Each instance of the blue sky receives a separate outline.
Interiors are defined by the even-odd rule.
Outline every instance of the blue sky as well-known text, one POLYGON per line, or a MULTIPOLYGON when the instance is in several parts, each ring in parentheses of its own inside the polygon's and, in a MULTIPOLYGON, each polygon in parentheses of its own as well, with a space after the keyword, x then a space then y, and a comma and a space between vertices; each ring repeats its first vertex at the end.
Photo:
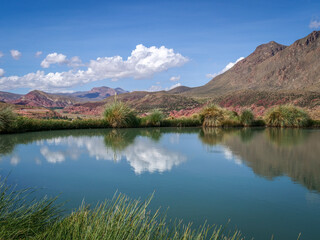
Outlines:
POLYGON ((164 1, 131 1, 35 0, 31 1, 17 0, 0 0, 0 56, 4 55, 0 59, 0 90, 21 93, 25 93, 32 89, 41 89, 47 91, 68 91, 87 90, 96 86, 121 87, 128 90, 167 89, 176 84, 191 86, 203 85, 210 80, 206 75, 220 73, 228 64, 248 55, 259 45, 273 40, 282 44, 288 45, 301 38, 320 27, 320 1, 303 0, 299 1, 280 0, 276 1, 164 1), (126 61, 135 49, 134 60, 126 61), (18 50, 20 55, 13 51, 14 60, 10 50, 18 50), (34 56, 39 51, 43 52, 39 57, 34 56), (48 54, 53 54, 45 60, 48 54), (119 55, 122 59, 114 57, 119 55))

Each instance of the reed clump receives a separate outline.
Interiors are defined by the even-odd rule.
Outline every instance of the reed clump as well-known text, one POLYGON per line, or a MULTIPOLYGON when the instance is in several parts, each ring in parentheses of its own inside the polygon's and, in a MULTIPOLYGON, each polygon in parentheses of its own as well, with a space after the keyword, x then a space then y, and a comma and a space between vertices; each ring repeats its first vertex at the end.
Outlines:
POLYGON ((116 101, 118 100, 116 98, 113 103, 109 105, 106 106, 104 113, 105 120, 109 123, 111 127, 116 128, 132 127, 136 127, 139 126, 139 120, 137 117, 136 113, 126 104, 120 101, 116 101))
POLYGON ((239 116, 236 112, 227 110, 227 109, 219 107, 219 106, 214 104, 210 104, 206 106, 205 106, 200 113, 200 117, 202 124, 203 127, 238 127, 242 126, 241 122, 240 121, 239 116))
POLYGON ((165 117, 163 113, 159 110, 155 109, 156 110, 153 110, 150 114, 145 117, 145 124, 148 126, 160 126, 162 122, 165 117))
POLYGON ((265 121, 267 125, 267 126, 276 127, 307 127, 311 125, 311 123, 310 116, 303 109, 296 107, 292 105, 281 105, 273 108, 266 113, 265 117, 265 121))
POLYGON ((226 110, 216 105, 212 104, 209 105, 203 108, 200 114, 202 122, 203 127, 217 127, 222 126, 223 122, 226 120, 227 116, 228 115, 226 110))

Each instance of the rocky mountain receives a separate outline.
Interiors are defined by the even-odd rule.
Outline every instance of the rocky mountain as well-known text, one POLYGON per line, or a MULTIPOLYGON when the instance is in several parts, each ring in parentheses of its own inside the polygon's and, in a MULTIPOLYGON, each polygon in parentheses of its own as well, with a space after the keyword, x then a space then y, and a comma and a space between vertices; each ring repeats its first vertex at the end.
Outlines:
POLYGON ((223 74, 219 75, 203 86, 195 88, 184 93, 195 96, 210 97, 215 97, 225 95, 231 92, 236 92, 242 90, 247 90, 281 92, 287 91, 294 92, 309 91, 320 92, 320 31, 315 31, 306 37, 295 42, 291 45, 287 47, 272 41, 272 42, 258 46, 254 52, 238 63, 232 68, 223 74))
POLYGON ((81 101, 97 101, 102 100, 110 96, 118 95, 121 94, 129 92, 127 91, 126 91, 121 88, 115 88, 115 89, 103 86, 104 87, 97 87, 93 88, 89 91, 81 91, 69 94, 68 93, 58 94, 60 95, 73 97, 81 99, 79 100, 81 101))
POLYGON ((0 101, 5 102, 13 101, 18 99, 23 95, 17 94, 6 92, 4 92, 0 91, 0 101))
POLYGON ((236 111, 244 107, 249 107, 258 115, 263 114, 265 110, 271 106, 288 103, 307 108, 314 118, 320 118, 320 31, 314 31, 306 37, 296 41, 289 46, 284 46, 273 41, 263 45, 258 46, 254 52, 247 57, 236 64, 229 70, 222 74, 217 76, 203 86, 197 87, 181 93, 181 95, 214 102, 224 107, 228 107, 236 111))
POLYGON ((64 96, 42 92, 43 91, 34 90, 16 100, 12 101, 12 103, 19 105, 25 105, 39 107, 60 108, 77 103, 79 101, 75 98, 69 97, 68 96, 64 96))

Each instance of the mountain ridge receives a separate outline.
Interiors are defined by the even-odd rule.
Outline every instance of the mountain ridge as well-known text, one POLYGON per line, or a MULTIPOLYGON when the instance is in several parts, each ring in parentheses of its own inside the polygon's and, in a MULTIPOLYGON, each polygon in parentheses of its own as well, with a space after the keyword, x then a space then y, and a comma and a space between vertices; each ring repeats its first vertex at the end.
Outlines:
POLYGON ((252 89, 257 90, 282 91, 287 90, 296 90, 300 89, 320 92, 320 58, 320 32, 314 31, 304 38, 298 40, 289 46, 282 45, 272 41, 266 44, 263 44, 257 47, 256 50, 244 59, 238 62, 235 66, 224 73, 214 78, 203 86, 197 87, 183 93, 196 97, 217 97, 235 91, 252 89))

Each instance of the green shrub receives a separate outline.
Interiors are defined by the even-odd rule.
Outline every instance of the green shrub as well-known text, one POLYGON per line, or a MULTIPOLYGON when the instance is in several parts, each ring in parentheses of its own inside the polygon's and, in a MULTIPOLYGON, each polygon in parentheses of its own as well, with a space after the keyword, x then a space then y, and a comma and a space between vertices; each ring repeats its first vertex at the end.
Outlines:
POLYGON ((202 122, 202 126, 205 127, 238 127, 243 125, 240 122, 238 114, 236 112, 225 109, 213 104, 211 104, 203 108, 200 114, 200 118, 202 122))
POLYGON ((320 127, 320 120, 311 120, 311 124, 309 124, 313 127, 318 128, 320 127))
POLYGON ((291 105, 282 105, 275 107, 268 111, 265 117, 266 124, 269 126, 276 127, 305 127, 309 126, 311 122, 310 119, 309 115, 302 109, 291 105))
POLYGON ((105 128, 110 126, 107 121, 103 119, 97 119, 75 120, 71 121, 67 120, 47 119, 48 120, 42 119, 34 119, 23 117, 17 117, 11 126, 9 131, 5 132, 12 133, 26 132, 39 131, 57 130, 70 129, 80 129, 101 128, 105 128))
POLYGON ((254 120, 254 116, 251 110, 250 109, 246 109, 242 111, 240 117, 240 121, 244 126, 248 126, 252 125, 252 124, 254 120))
POLYGON ((153 110, 150 114, 146 116, 146 123, 147 125, 156 126, 160 126, 162 121, 164 118, 164 116, 162 112, 156 109, 157 110, 153 110))
POLYGON ((230 119, 226 119, 222 121, 221 126, 222 127, 226 128, 231 127, 241 127, 244 125, 239 122, 241 121, 230 119))
POLYGON ((131 127, 135 127, 139 125, 139 122, 135 112, 131 110, 129 106, 126 104, 120 101, 115 100, 111 105, 107 105, 104 114, 104 116, 107 122, 114 128, 131 127))
POLYGON ((183 117, 179 118, 172 118, 164 119, 162 122, 162 127, 197 127, 201 126, 201 120, 198 118, 190 118, 183 117))
POLYGON ((202 109, 200 115, 202 122, 203 127, 215 127, 222 126, 223 122, 227 119, 228 116, 227 111, 214 104, 210 104, 202 109))
POLYGON ((251 125, 253 127, 265 127, 266 126, 266 122, 262 119, 257 119, 253 121, 251 125))
POLYGON ((5 107, 0 109, 0 132, 8 132, 12 126, 16 118, 16 116, 13 112, 12 108, 8 107, 5 107))

